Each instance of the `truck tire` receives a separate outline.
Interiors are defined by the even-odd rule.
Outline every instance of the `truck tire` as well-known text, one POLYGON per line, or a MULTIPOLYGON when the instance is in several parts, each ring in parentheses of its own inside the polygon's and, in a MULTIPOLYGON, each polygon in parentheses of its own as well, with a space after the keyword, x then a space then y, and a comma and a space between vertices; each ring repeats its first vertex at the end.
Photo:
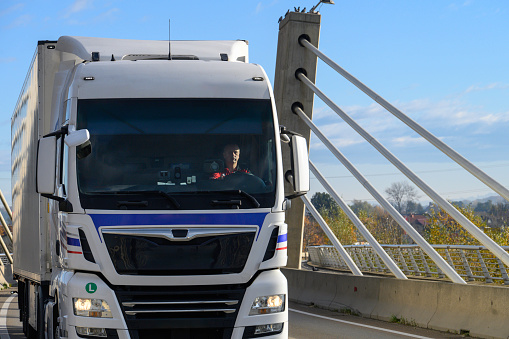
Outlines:
POLYGON ((38 291, 37 296, 38 294, 37 305, 37 321, 36 338, 39 339, 45 339, 45 305, 47 298, 43 288, 40 284, 38 287, 38 291))

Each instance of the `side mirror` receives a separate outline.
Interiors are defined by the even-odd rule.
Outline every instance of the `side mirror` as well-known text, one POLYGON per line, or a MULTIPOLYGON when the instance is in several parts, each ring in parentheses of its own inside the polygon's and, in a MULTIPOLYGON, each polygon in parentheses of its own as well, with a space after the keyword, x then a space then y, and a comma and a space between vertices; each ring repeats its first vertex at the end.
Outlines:
POLYGON ((46 194, 53 194, 55 190, 56 172, 56 136, 52 136, 40 139, 38 144, 37 163, 36 183, 37 189, 37 193, 46 194))
POLYGON ((82 130, 70 131, 69 134, 65 137, 64 141, 66 145, 70 147, 74 147, 79 146, 87 142, 90 138, 90 134, 88 130, 86 129, 80 129, 82 130))
POLYGON ((303 194, 309 191, 310 187, 309 162, 306 139, 304 137, 296 135, 291 136, 291 150, 292 170, 291 181, 290 181, 293 185, 295 192, 303 194))

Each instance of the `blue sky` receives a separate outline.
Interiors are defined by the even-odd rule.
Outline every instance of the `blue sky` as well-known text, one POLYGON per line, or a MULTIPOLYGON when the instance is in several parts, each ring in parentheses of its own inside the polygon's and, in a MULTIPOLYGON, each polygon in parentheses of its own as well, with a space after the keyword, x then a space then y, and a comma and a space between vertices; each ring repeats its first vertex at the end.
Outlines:
MULTIPOLYGON (((507 187, 509 183, 509 99, 509 3, 505 0, 437 0, 433 1, 415 0, 336 0, 336 4, 321 6, 322 21, 320 49, 348 71, 507 187)), ((172 40, 224 40, 245 39, 250 41, 250 60, 263 66, 273 81, 278 31, 278 18, 294 7, 312 7, 317 1, 302 0, 232 1, 188 1, 75 0, 66 1, 44 0, 2 0, 0 4, 0 69, 2 76, 0 96, 0 189, 10 198, 10 119, 38 40, 54 40, 63 35, 162 40, 168 38, 168 19, 171 19, 172 40)), ((446 198, 455 199, 486 195, 491 191, 388 113, 319 60, 317 85, 345 111, 446 198)), ((403 176, 344 123, 318 99, 315 99, 314 121, 347 157, 382 191, 393 182, 405 180, 403 176)), ((345 200, 372 199, 315 137, 311 139, 311 157, 345 200)), ((316 179, 312 179, 312 192, 323 191, 316 179)))

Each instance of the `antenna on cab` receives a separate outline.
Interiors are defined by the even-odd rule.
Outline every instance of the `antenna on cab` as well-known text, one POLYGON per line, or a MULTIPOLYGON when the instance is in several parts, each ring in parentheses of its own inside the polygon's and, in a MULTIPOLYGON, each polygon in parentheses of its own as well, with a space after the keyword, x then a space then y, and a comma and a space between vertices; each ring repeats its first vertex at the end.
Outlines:
POLYGON ((168 60, 172 60, 171 53, 171 19, 169 19, 169 28, 168 26, 169 32, 169 42, 168 40, 169 45, 168 60))

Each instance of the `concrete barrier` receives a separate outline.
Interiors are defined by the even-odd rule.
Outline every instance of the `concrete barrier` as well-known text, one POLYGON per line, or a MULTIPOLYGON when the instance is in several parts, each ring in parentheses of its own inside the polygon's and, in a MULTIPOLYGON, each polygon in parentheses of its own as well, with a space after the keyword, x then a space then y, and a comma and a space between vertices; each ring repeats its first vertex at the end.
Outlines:
POLYGON ((357 314, 366 317, 370 317, 379 297, 380 284, 382 279, 378 278, 370 279, 356 279, 360 277, 349 275, 343 275, 341 278, 341 283, 338 283, 337 276, 335 280, 336 286, 336 295, 331 304, 331 309, 344 310, 350 310, 353 314, 357 314))
POLYGON ((0 284, 3 285, 4 283, 9 285, 9 284, 13 286, 17 284, 13 278, 13 274, 12 265, 0 265, 0 284))
POLYGON ((285 268, 281 270, 288 279, 289 291, 289 300, 307 304, 314 304, 320 307, 333 310, 349 310, 365 317, 383 320, 400 319, 405 323, 421 327, 457 333, 468 333, 472 336, 486 338, 509 338, 509 287, 478 285, 459 285, 448 282, 417 280, 401 280, 393 278, 359 276, 331 273, 323 271, 317 272, 285 268))
POLYGON ((441 330, 448 330, 452 332, 468 331, 471 336, 494 338, 509 338, 509 287, 469 285, 465 286, 447 285, 441 287, 438 294, 438 305, 437 310, 428 325, 429 328, 441 330))
POLYGON ((314 272, 318 275, 302 275, 300 270, 290 269, 285 274, 289 282, 289 289, 291 288, 295 291, 293 297, 292 295, 293 300, 303 304, 313 304, 325 308, 329 308, 332 301, 335 298, 337 285, 336 280, 332 275, 319 272, 314 272))
POLYGON ((395 317, 406 323, 415 325, 421 327, 427 328, 430 320, 436 312, 438 303, 438 292, 442 283, 430 281, 402 280, 391 278, 382 278, 380 285, 379 298, 375 308, 371 314, 372 318, 388 321, 395 317))

